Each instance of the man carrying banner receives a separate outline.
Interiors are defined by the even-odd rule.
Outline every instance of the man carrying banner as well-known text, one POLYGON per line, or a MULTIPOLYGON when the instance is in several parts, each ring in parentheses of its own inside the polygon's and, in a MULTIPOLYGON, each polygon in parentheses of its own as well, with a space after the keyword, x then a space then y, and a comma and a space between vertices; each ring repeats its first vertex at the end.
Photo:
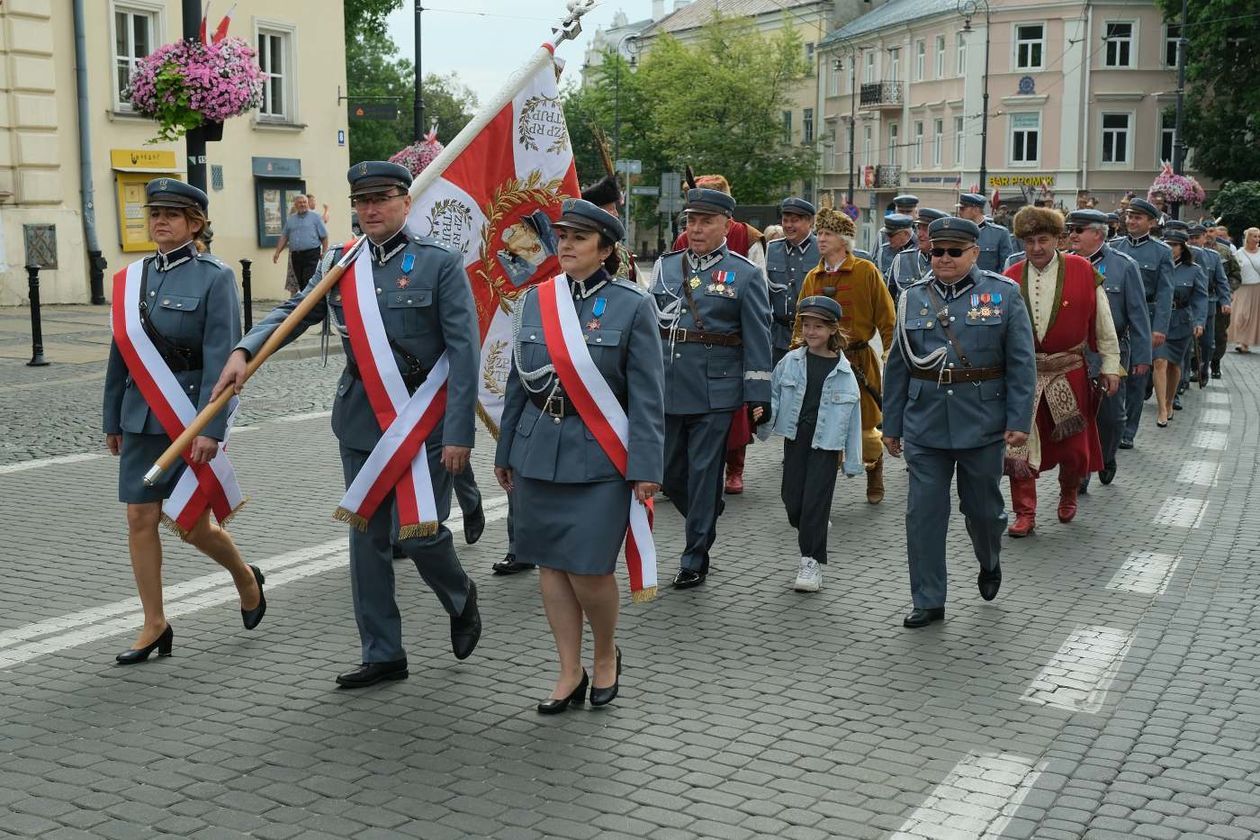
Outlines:
MULTIPOLYGON (((339 441, 347 492, 336 517, 350 522, 350 563, 353 600, 362 646, 362 666, 337 677, 338 685, 353 689, 408 676, 390 554, 391 540, 403 548, 450 615, 453 654, 461 660, 471 654, 482 632, 475 587, 460 565, 449 531, 441 524, 449 514, 452 475, 466 468, 473 441, 478 364, 477 325, 472 296, 459 254, 435 240, 414 235, 407 226, 412 176, 405 166, 370 160, 353 166, 348 173, 352 203, 367 238, 327 298, 327 313, 342 339, 346 361, 332 412, 332 428, 339 441)), ((306 289, 274 310, 245 336, 230 357, 214 391, 241 387, 248 359, 341 256, 341 248, 333 248, 306 289)), ((288 337, 289 341, 324 319, 324 309, 316 306, 288 337)))

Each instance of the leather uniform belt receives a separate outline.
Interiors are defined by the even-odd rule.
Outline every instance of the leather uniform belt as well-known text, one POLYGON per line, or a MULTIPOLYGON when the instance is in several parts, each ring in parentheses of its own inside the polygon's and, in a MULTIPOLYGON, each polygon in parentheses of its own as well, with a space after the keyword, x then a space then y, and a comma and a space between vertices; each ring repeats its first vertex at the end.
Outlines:
POLYGON ((1002 378, 1005 374, 1005 369, 1000 367, 976 368, 945 368, 939 371, 932 369, 923 369, 911 367, 909 371, 912 378, 936 382, 945 385, 968 382, 977 382, 1002 378))
POLYGON ((566 396, 562 394, 556 394, 549 396, 542 393, 529 393, 530 401, 543 413, 558 420, 567 416, 577 416, 578 412, 574 403, 566 396))
POLYGON ((186 372, 200 370, 204 367, 202 351, 199 349, 168 345, 158 347, 160 354, 173 372, 186 372))
POLYGON ((792 326, 794 323, 794 317, 775 315, 773 319, 775 323, 785 326, 792 326))
MULTIPOLYGON (((409 392, 413 394, 427 379, 428 371, 417 369, 402 372, 403 380, 409 392)), ((361 380, 362 376, 359 368, 356 362, 351 359, 346 359, 346 372, 350 374, 354 379, 361 380)))
POLYGON ((699 343, 710 345, 733 347, 742 346, 742 340, 739 335, 711 332, 693 329, 689 330, 680 328, 676 329, 660 328, 661 337, 668 340, 672 339, 676 343, 699 343))

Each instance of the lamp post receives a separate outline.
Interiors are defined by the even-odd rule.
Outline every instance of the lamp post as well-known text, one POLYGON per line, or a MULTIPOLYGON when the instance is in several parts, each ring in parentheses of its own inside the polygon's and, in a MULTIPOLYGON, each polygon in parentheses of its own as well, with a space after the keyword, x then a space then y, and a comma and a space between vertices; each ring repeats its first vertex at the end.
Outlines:
MULTIPOLYGON (((855 173, 855 161, 854 157, 855 145, 857 92, 856 87, 856 68, 857 64, 856 49, 852 44, 842 44, 840 49, 847 53, 850 67, 850 88, 851 110, 848 121, 848 176, 847 201, 849 205, 854 205, 855 173)), ((843 59, 834 59, 833 67, 838 71, 843 69, 843 59)))
MULTIPOLYGON (((614 93, 614 128, 613 149, 614 169, 620 159, 620 130, 621 126, 620 109, 620 82, 622 58, 621 52, 624 45, 638 37, 638 33, 628 32, 619 38, 613 52, 615 58, 614 93)), ((624 226, 628 216, 628 197, 625 202, 620 204, 618 214, 624 226)), ((635 65, 632 56, 629 60, 631 68, 635 65)))
POLYGON ((981 194, 987 195, 987 130, 989 107, 989 77, 991 28, 989 0, 959 0, 957 9, 964 18, 963 32, 972 32, 971 20, 977 11, 983 9, 986 25, 982 102, 982 113, 980 163, 979 176, 981 194))

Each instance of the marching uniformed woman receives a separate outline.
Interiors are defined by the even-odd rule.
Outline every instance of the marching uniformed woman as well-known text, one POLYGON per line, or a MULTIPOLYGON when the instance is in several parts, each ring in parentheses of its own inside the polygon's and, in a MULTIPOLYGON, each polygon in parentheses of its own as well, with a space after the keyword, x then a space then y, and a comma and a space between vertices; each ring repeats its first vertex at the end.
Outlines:
MULTIPOLYGON (((162 359, 151 359, 151 364, 166 364, 181 390, 199 411, 210 400, 212 387, 242 329, 235 277, 231 269, 205 252, 203 237, 207 227, 208 197, 203 191, 170 178, 155 179, 146 186, 149 237, 158 247, 156 255, 143 260, 138 307, 145 334, 162 359)), ((173 631, 164 614, 161 573, 162 549, 157 526, 163 517, 163 501, 170 497, 186 466, 181 462, 153 486, 145 486, 144 475, 171 442, 153 406, 148 402, 118 344, 127 336, 117 336, 111 346, 104 388, 104 430, 109 451, 120 458, 119 500, 127 505, 128 539, 133 572, 144 613, 144 623, 133 646, 116 657, 121 665, 145 661, 155 649, 160 656, 171 655, 173 631)), ((246 566, 230 534, 213 521, 208 506, 188 529, 180 529, 182 538, 229 571, 239 593, 244 627, 252 630, 262 619, 267 605, 261 588, 265 578, 256 566, 246 566)), ((228 429, 226 411, 216 417, 192 443, 191 460, 204 465, 216 455, 228 429)), ((128 354, 134 365, 139 355, 128 354)), ((116 298, 114 307, 125 305, 116 298)))
POLYGON ((1185 230, 1174 229, 1165 231, 1164 241, 1171 248, 1174 266, 1172 311, 1166 341, 1155 350, 1154 383, 1158 406, 1157 426, 1166 427, 1173 414, 1173 402, 1181 376, 1181 364, 1192 337, 1197 339, 1203 332, 1208 306, 1207 278, 1195 263, 1193 251, 1188 245, 1188 234, 1185 230))
POLYGON ((517 561, 539 565, 544 608, 556 642, 560 671, 551 695, 536 707, 541 714, 556 714, 585 701, 589 684, 591 706, 606 705, 617 696, 622 659, 614 638, 618 614, 618 585, 613 573, 630 517, 630 504, 643 504, 658 491, 664 468, 664 377, 658 326, 652 299, 633 282, 615 278, 622 227, 617 217, 584 200, 567 201, 556 227, 559 259, 591 359, 629 418, 625 475, 605 453, 587 421, 566 394, 545 338, 540 297, 551 289, 531 288, 516 305, 514 351, 495 461, 495 475, 518 509, 529 513, 516 518, 514 535, 517 561), (594 643, 593 673, 588 674, 581 662, 583 620, 590 621, 594 643))

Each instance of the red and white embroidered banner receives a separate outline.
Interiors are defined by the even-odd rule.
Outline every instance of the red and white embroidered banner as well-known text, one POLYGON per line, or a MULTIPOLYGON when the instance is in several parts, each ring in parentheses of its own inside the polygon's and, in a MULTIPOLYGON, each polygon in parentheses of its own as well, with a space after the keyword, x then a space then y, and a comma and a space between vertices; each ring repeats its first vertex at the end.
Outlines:
POLYGON ((339 282, 349 339, 368 399, 383 434, 342 499, 334 516, 364 531, 371 517, 390 492, 396 490, 401 539, 437 534, 439 522, 424 442, 445 414, 448 360, 444 352, 415 394, 409 394, 386 333, 375 288, 369 249, 363 247, 346 269, 339 282))
POLYGON ((581 194, 557 84, 553 46, 546 43, 519 77, 519 84, 497 97, 502 106, 479 115, 466 131, 475 133, 467 143, 463 132, 430 167, 442 172, 436 180, 420 178, 412 188, 413 205, 408 224, 415 232, 439 239, 461 252, 476 305, 482 342, 479 387, 479 414, 496 435, 502 411, 511 352, 511 305, 525 287, 554 276, 560 270, 555 257, 548 254, 534 228, 524 219, 541 210, 554 220, 559 216, 561 200, 581 194))
MULTIPOLYGON (((627 415, 590 355, 567 282, 562 275, 540 286, 538 293, 544 336, 557 375, 565 393, 574 404, 583 422, 617 469, 625 476, 627 471, 629 422, 627 415)), ((633 601, 650 600, 655 594, 657 584, 656 553, 652 532, 654 512, 652 501, 640 503, 631 487, 629 523, 626 536, 625 551, 633 601)))
MULTIPOLYGON (((169 438, 174 441, 197 416, 196 408, 144 329, 141 321, 140 302, 144 268, 144 260, 134 262, 114 275, 111 315, 111 328, 114 340, 134 382, 169 438)), ((218 453, 208 464, 193 464, 188 451, 181 455, 190 468, 182 472, 169 498, 163 502, 163 519, 184 535, 190 530, 209 506, 220 524, 231 517, 245 502, 232 465, 226 454, 227 433, 225 437, 218 453)), ((237 398, 232 398, 229 407, 229 432, 238 406, 237 398)))

